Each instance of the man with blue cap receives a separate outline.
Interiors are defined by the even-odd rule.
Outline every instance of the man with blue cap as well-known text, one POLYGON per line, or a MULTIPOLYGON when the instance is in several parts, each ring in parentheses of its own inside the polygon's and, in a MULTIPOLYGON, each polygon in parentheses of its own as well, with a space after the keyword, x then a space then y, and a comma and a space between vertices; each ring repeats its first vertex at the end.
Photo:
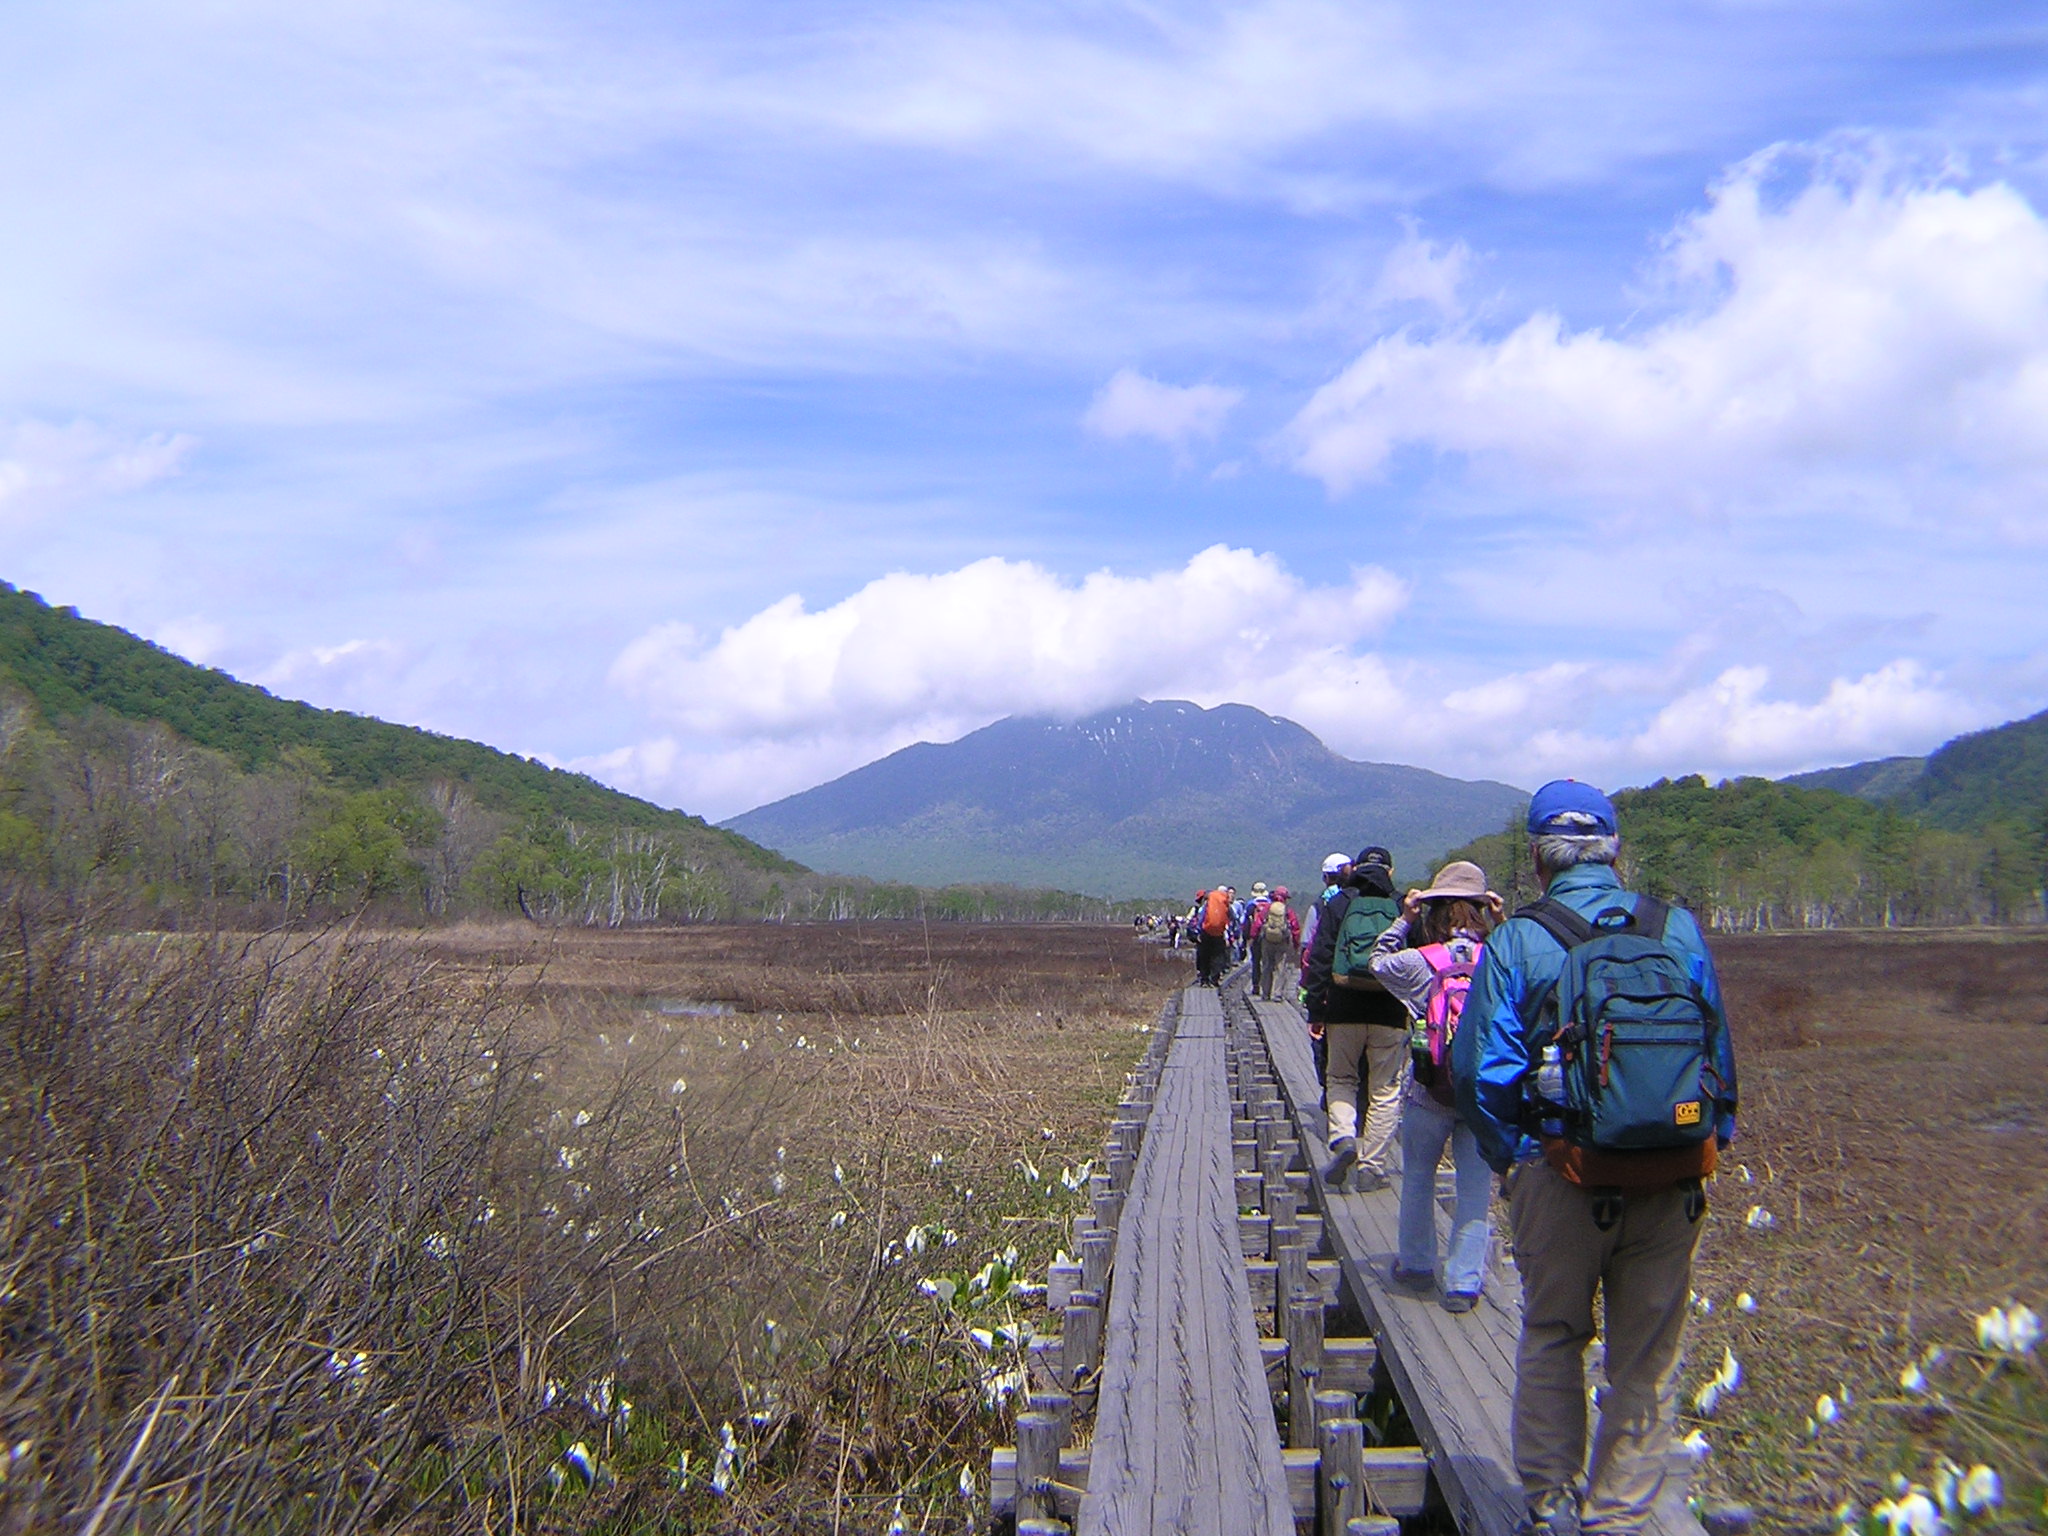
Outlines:
POLYGON ((1452 1071, 1458 1109, 1492 1168, 1505 1176, 1524 1303, 1513 1414, 1514 1453, 1529 1513, 1521 1529, 1533 1536, 1600 1536, 1641 1530, 1659 1504, 1683 1503, 1683 1476, 1671 1477, 1677 1372, 1704 1199, 1702 1182, 1735 1132, 1735 1068, 1714 964, 1693 915, 1624 889, 1614 869, 1620 842, 1614 805, 1594 786, 1567 779, 1546 784, 1533 795, 1526 824, 1543 898, 1499 925, 1488 940, 1453 1046, 1452 1071), (1588 1458, 1584 1353, 1593 1336, 1595 1291, 1605 1293, 1605 1390, 1588 1458), (1656 1027, 1632 1027, 1628 1012, 1642 1001, 1607 981, 1624 961, 1662 988, 1656 1027), (1631 1062, 1651 1059, 1682 1065, 1629 1101, 1631 1062), (1615 1134, 1619 1105, 1638 1115, 1625 1138, 1615 1134))

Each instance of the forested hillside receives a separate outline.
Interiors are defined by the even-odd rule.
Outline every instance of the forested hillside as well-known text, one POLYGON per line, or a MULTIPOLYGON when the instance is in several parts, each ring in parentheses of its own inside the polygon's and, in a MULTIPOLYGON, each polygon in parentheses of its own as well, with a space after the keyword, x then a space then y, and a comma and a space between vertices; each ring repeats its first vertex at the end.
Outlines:
POLYGON ((2048 806, 2048 710, 2025 719, 1953 739, 1927 759, 1924 770, 1900 791, 1894 803, 1935 825, 1952 828, 1976 828, 2038 818, 2048 806))
POLYGON ((937 892, 817 874, 734 833, 618 792, 585 777, 471 742, 283 699, 0 583, 0 872, 61 892, 122 899, 172 921, 179 912, 250 904, 278 913, 375 905, 392 915, 521 912, 537 920, 606 924, 734 916, 1101 916, 1104 903, 986 886, 937 892))
MULTIPOLYGON (((1892 806, 1829 790, 1760 779, 1741 779, 1715 786, 1696 775, 1620 792, 1615 798, 1623 835, 1623 874, 1631 886, 1686 904, 1721 931, 2039 921, 2048 882, 2048 817, 2008 814, 1970 831, 1932 826, 1892 806)), ((1512 904, 1536 895, 1519 817, 1502 832, 1478 840, 1458 854, 1480 863, 1512 904)))

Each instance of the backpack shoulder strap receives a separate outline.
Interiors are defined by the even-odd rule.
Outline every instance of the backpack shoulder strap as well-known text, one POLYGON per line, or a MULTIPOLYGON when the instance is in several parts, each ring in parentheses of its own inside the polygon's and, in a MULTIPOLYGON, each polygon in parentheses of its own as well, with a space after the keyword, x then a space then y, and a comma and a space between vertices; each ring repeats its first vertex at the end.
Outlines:
POLYGON ((1637 933, 1660 942, 1665 938, 1670 916, 1670 908, 1666 903, 1655 897, 1637 894, 1633 925, 1637 933))
POLYGON ((1595 937, 1597 931, 1590 921, 1564 903, 1553 898, 1545 897, 1517 909, 1513 916, 1530 920, 1546 932, 1568 952, 1595 937))

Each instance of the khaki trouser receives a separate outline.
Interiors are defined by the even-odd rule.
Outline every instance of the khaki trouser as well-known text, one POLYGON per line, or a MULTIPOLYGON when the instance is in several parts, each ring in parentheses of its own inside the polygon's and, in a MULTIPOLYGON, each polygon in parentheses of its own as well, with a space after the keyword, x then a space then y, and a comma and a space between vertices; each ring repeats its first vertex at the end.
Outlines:
MULTIPOLYGON (((1283 967, 1288 966, 1294 957, 1292 944, 1287 942, 1265 943, 1262 936, 1261 971, 1259 989, 1262 1000, 1272 1001, 1276 975, 1283 967)), ((1286 995, 1291 999, 1293 992, 1290 987, 1286 995)))
POLYGON ((1514 1452, 1524 1491, 1533 1508, 1559 1491, 1584 1489, 1580 1523, 1588 1534, 1638 1531, 1663 1492, 1673 1444, 1675 1384, 1690 1292, 1691 1263, 1701 1224, 1686 1219, 1684 1190, 1625 1196, 1620 1221, 1603 1233, 1594 1223, 1591 1192, 1564 1179, 1547 1164, 1534 1161, 1515 1170, 1510 1195, 1515 1255, 1523 1286, 1523 1316, 1513 1414, 1514 1452), (1586 1459, 1587 1401, 1583 1360, 1594 1331, 1593 1300, 1597 1288, 1604 1293, 1607 1389, 1602 1396, 1589 1467, 1586 1459))
POLYGON ((1387 1176, 1387 1153, 1400 1124, 1400 1106, 1410 1067, 1409 1035, 1407 1029, 1378 1025, 1332 1023, 1326 1027, 1327 1047, 1326 1098, 1331 1141, 1344 1136, 1357 1137, 1358 1167, 1369 1175, 1387 1176), (1364 1069, 1367 1092, 1365 1127, 1361 1135, 1359 1124, 1361 1065, 1364 1069))

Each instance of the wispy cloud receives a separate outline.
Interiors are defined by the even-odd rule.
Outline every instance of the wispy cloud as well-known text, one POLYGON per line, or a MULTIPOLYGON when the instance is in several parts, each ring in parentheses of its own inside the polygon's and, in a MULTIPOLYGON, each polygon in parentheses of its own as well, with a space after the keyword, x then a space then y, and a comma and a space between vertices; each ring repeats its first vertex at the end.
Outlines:
POLYGON ((1670 238, 1659 276, 1682 308, 1639 335, 1568 329, 1556 313, 1538 313, 1496 341, 1457 330, 1435 338, 1400 334, 1377 342, 1309 401, 1290 428, 1296 464, 1340 492, 1376 478, 1404 443, 1465 455, 1523 481, 1623 504, 1677 507, 1716 514, 1843 515, 1845 501, 1950 517, 1959 510, 2048 534, 2037 507, 2048 466, 2048 223, 2012 185, 1995 181, 1977 185, 1890 164, 1878 147, 1776 150, 1744 162, 1670 238))
POLYGON ((22 525, 67 504, 130 493, 175 474, 196 443, 185 434, 156 433, 138 438, 124 437, 94 423, 79 420, 62 425, 25 419, 0 432, 0 524, 22 525))
POLYGON ((1094 434, 1114 441, 1136 437, 1152 438, 1180 451, 1193 439, 1213 439, 1233 409, 1243 400, 1243 391, 1212 384, 1177 386, 1164 383, 1127 368, 1119 370, 1098 392, 1083 418, 1083 425, 1094 434))

